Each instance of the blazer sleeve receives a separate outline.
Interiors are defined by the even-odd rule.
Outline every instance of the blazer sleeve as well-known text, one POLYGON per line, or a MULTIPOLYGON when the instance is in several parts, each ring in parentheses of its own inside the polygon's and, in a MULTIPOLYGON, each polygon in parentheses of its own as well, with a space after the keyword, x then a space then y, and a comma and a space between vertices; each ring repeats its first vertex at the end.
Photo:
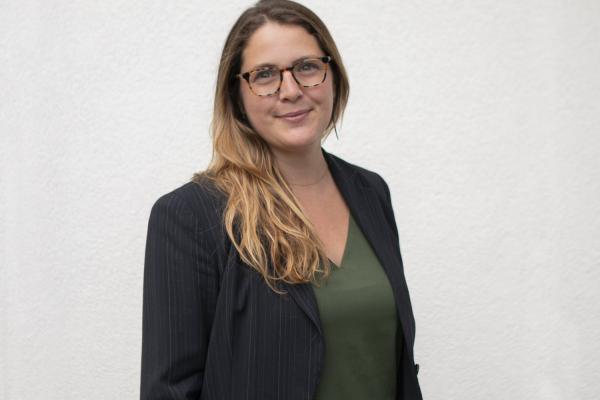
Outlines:
POLYGON ((379 175, 377 174, 381 182, 383 188, 385 199, 384 198, 385 203, 384 212, 388 220, 392 227, 393 232, 395 235, 396 242, 399 243, 399 235, 392 204, 390 190, 388 185, 384 179, 379 175))
POLYGON ((202 389, 205 363, 218 290, 218 271, 214 255, 216 247, 213 231, 207 224, 208 218, 196 215, 180 196, 172 192, 157 200, 151 211, 148 226, 144 265, 141 373, 140 400, 167 399, 186 399, 199 398, 202 389))

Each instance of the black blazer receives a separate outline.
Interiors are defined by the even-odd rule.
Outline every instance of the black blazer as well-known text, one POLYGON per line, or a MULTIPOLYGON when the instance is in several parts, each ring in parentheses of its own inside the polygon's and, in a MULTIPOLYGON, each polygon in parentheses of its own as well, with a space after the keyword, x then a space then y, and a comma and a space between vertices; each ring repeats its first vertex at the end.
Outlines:
MULTIPOLYGON (((315 295, 311 284, 284 284, 280 287, 289 293, 283 296, 277 295, 265 284, 261 275, 243 263, 224 230, 221 219, 226 197, 210 185, 189 182, 156 200, 150 214, 146 246, 143 293, 143 318, 141 372, 141 399, 264 400, 313 400, 324 362, 324 339, 315 295)), ((414 361, 415 323, 403 269, 398 235, 388 186, 378 174, 347 162, 322 150, 332 175, 353 216, 373 248, 391 283, 401 329, 397 333, 397 357, 398 363, 397 400, 423 400, 417 377, 419 367, 414 361)))

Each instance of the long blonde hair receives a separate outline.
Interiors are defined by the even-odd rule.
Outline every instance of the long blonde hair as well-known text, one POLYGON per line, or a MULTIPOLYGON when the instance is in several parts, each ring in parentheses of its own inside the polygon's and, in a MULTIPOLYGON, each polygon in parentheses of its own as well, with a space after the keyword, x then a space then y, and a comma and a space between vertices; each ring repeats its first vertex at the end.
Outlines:
POLYGON ((275 164, 273 155, 268 145, 252 128, 241 111, 240 80, 234 77, 240 72, 243 51, 251 35, 267 21, 300 26, 315 37, 324 53, 332 57, 331 68, 334 81, 334 102, 331 118, 321 140, 326 138, 342 116, 347 103, 349 92, 348 78, 336 45, 325 25, 311 10, 295 2, 286 0, 262 0, 241 14, 229 33, 222 52, 219 66, 211 127, 213 146, 212 159, 206 170, 193 174, 192 181, 201 184, 205 178, 215 183, 218 188, 228 196, 223 216, 223 222, 227 233, 243 261, 261 274, 270 288, 277 293, 284 293, 276 288, 277 282, 297 283, 316 282, 318 275, 325 280, 330 273, 330 262, 312 224, 302 210, 300 204, 275 164))

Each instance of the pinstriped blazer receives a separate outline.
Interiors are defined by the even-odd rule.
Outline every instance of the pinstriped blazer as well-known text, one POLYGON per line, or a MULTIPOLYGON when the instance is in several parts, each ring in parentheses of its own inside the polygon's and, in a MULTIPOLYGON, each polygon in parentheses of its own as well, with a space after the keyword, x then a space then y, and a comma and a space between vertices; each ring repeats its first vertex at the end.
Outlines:
MULTIPOLYGON (((140 396, 141 400, 168 399, 237 400, 313 400, 324 362, 324 338, 315 295, 311 284, 283 284, 279 287, 288 292, 282 296, 272 292, 264 282, 261 275, 243 263, 225 232, 221 219, 226 199, 213 185, 189 182, 156 200, 150 213, 146 245, 143 293, 143 317, 140 396)), ((368 240, 385 271, 393 289, 399 322, 397 334, 397 400, 423 400, 417 377, 419 367, 414 361, 415 322, 403 269, 398 234, 388 186, 378 174, 346 162, 322 149, 333 178, 356 221, 368 240)))

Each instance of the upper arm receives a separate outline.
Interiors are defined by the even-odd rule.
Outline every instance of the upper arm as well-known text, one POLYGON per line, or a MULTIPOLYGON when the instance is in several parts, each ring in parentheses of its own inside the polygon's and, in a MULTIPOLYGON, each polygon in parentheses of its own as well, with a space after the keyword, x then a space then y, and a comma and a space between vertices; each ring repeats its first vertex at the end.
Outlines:
POLYGON ((159 399, 186 399, 199 397, 202 386, 207 349, 215 309, 218 290, 218 268, 213 254, 216 250, 214 234, 206 216, 196 215, 178 195, 171 193, 159 198, 152 208, 148 225, 144 269, 141 385, 140 396, 142 400, 159 399))

